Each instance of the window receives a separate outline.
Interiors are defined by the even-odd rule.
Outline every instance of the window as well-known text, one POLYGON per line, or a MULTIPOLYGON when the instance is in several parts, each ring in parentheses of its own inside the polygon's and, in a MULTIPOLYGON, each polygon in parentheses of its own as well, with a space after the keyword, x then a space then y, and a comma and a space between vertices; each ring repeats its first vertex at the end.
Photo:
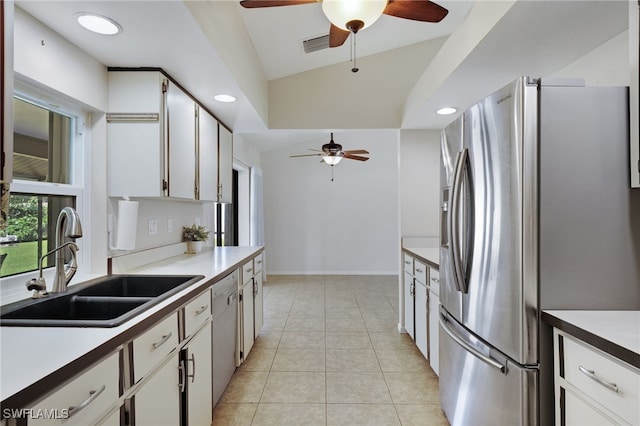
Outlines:
MULTIPOLYGON (((75 208, 82 193, 80 188, 75 185, 77 165, 74 159, 79 158, 74 131, 78 114, 61 110, 24 96, 15 95, 14 100, 14 126, 13 181, 9 198, 8 217, 5 228, 0 235, 0 278, 31 271, 37 270, 40 258, 55 246, 55 228, 58 215, 62 208, 69 206, 75 208)), ((43 259, 43 267, 53 266, 55 254, 43 259)))

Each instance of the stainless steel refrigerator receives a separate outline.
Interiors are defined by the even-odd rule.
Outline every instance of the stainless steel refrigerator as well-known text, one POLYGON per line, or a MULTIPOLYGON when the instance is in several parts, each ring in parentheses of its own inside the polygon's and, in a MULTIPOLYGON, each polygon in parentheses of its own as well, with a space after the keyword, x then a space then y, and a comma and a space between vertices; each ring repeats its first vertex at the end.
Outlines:
POLYGON ((519 425, 553 424, 553 365, 550 330, 540 319, 541 309, 640 309, 640 191, 629 188, 628 88, 586 87, 578 81, 521 78, 475 105, 443 131, 441 151, 440 344, 440 392, 442 408, 452 425, 519 425))

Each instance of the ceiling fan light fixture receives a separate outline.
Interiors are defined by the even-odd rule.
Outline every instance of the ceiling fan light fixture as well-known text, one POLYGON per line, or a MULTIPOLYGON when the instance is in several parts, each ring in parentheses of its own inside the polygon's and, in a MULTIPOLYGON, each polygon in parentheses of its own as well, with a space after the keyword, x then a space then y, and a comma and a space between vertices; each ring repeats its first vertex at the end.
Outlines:
POLYGON ((338 154, 326 155, 322 157, 324 162, 332 166, 337 165, 342 159, 344 155, 345 154, 340 153, 336 153, 338 154))
POLYGON ((361 30, 373 24, 382 14, 387 4, 387 0, 322 0, 322 6, 323 12, 332 24, 346 31, 354 31, 350 27, 349 23, 355 21, 360 21, 364 24, 356 30, 361 30))

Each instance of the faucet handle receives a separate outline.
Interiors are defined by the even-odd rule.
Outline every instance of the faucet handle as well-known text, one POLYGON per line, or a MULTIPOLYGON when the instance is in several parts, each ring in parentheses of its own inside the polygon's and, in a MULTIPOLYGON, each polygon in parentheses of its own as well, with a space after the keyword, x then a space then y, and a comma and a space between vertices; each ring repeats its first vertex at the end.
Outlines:
POLYGON ((35 290, 31 298, 40 298, 48 296, 48 292, 46 290, 46 283, 44 278, 41 275, 38 279, 34 278, 30 280, 26 283, 27 291, 35 290))

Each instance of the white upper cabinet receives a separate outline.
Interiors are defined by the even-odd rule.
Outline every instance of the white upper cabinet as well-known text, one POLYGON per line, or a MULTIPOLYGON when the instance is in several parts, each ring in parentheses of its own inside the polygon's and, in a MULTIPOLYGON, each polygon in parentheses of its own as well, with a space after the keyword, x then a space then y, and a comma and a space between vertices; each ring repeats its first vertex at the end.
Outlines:
POLYGON ((640 188, 640 79, 639 75, 640 63, 640 3, 633 1, 629 1, 629 53, 630 75, 630 150, 631 158, 630 162, 631 178, 631 187, 640 188))
POLYGON ((232 202, 233 144, 232 133, 161 71, 113 70, 109 72, 109 105, 107 137, 108 141, 108 194, 112 197, 128 196, 143 197, 168 197, 190 200, 232 202))
POLYGON ((168 150, 169 154, 168 163, 168 196, 177 198, 194 199, 196 190, 195 186, 196 182, 195 170, 196 154, 196 137, 195 133, 196 127, 196 104, 191 98, 174 84, 170 83, 167 86, 167 96, 168 150))
POLYGON ((198 156, 199 161, 198 166, 199 183, 198 190, 198 199, 204 201, 217 201, 218 197, 217 191, 218 175, 218 122, 209 114, 204 109, 200 108, 198 114, 198 145, 199 149, 198 156))
POLYGON ((162 185, 166 182, 165 169, 165 146, 166 138, 164 130, 165 112, 165 94, 163 89, 166 79, 160 72, 109 72, 109 109, 107 135, 108 145, 108 196, 142 196, 159 197, 167 194, 162 185))
POLYGON ((222 125, 219 125, 219 175, 218 182, 219 186, 218 199, 219 202, 228 203, 232 202, 233 161, 233 139, 231 131, 222 125))

